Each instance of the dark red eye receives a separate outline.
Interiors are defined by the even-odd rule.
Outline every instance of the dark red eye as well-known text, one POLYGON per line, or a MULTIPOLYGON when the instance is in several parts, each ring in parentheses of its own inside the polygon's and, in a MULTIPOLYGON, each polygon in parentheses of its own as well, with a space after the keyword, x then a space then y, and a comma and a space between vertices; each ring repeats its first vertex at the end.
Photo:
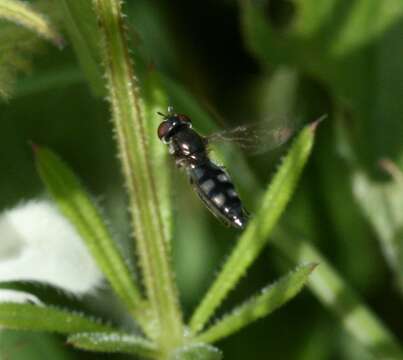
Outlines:
POLYGON ((158 130, 158 136, 161 140, 162 139, 168 134, 171 127, 171 124, 169 122, 165 121, 164 121, 159 125, 158 130))
POLYGON ((180 121, 185 122, 191 123, 191 119, 187 116, 183 114, 178 114, 177 116, 180 121))

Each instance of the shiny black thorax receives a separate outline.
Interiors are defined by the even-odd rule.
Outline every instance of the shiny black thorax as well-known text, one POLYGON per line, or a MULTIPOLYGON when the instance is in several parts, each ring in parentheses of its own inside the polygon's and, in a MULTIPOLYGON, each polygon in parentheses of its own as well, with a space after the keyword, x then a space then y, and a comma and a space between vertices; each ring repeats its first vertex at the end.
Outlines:
POLYGON ((208 161, 206 144, 203 138, 196 132, 190 128, 183 128, 178 131, 173 135, 171 136, 171 140, 169 144, 169 150, 170 154, 174 156, 176 161, 177 166, 187 168, 193 168, 199 166, 208 161))

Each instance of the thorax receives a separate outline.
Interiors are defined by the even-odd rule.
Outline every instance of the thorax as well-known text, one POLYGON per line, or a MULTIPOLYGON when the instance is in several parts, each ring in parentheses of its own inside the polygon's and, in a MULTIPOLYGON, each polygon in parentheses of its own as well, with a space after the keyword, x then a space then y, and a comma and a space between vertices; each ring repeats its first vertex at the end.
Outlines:
POLYGON ((191 129, 185 129, 180 131, 172 137, 171 141, 169 144, 169 151, 177 160, 181 162, 186 161, 190 163, 188 164, 193 164, 205 161, 207 155, 206 151, 206 147, 204 139, 197 133, 191 129))

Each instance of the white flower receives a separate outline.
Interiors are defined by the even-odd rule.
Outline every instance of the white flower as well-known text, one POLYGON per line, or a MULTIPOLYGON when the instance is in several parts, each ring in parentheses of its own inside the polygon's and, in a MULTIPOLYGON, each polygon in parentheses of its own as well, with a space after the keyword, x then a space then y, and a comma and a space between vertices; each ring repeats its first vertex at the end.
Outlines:
POLYGON ((37 305, 42 305, 42 302, 35 296, 31 294, 21 291, 12 290, 4 289, 0 289, 0 302, 4 302, 23 303, 31 303, 37 305))
POLYGON ((24 203, 1 214, 0 219, 0 281, 36 281, 56 286, 76 295, 81 295, 97 288, 102 282, 103 278, 101 273, 80 237, 72 226, 49 201, 37 200, 24 203))

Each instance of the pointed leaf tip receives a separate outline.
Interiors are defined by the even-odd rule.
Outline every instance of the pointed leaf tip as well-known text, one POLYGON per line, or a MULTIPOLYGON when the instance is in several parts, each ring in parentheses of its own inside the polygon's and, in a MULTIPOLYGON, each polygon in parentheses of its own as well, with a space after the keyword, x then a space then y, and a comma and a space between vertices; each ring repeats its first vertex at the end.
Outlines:
POLYGON ((315 126, 324 117, 321 117, 312 125, 305 126, 293 142, 289 151, 276 174, 269 185, 262 199, 260 207, 239 240, 236 246, 227 260, 217 278, 210 288, 202 301, 193 313, 190 323, 191 330, 196 333, 201 331, 209 319, 216 310, 228 293, 238 282, 241 276, 245 274, 247 270, 260 253, 266 244, 274 227, 285 209, 295 190, 300 176, 312 150, 314 139, 314 134, 311 130, 311 126, 315 126))
POLYGON ((378 166, 386 173, 390 176, 391 176, 393 180, 398 181, 403 181, 403 172, 399 168, 391 159, 387 158, 383 158, 378 161, 378 166))
POLYGON ((312 263, 311 266, 311 273, 315 271, 316 269, 320 264, 318 263, 312 263))
POLYGON ((145 321, 144 308, 148 306, 145 302, 137 285, 133 280, 133 276, 111 234, 109 227, 105 222, 98 207, 94 204, 93 200, 71 168, 56 154, 45 147, 39 147, 36 160, 39 174, 62 214, 68 219, 82 239, 100 268, 119 297, 135 315, 139 323, 144 327, 145 321))
POLYGON ((316 263, 308 263, 298 267, 282 277, 272 284, 267 286, 259 293, 235 308, 229 313, 219 320, 208 329, 197 336, 197 341, 212 343, 224 338, 238 331, 253 322, 270 314, 289 301, 294 297, 302 290, 310 275, 317 265, 316 263))
POLYGON ((310 272, 311 274, 319 265, 319 263, 311 263, 307 266, 309 266, 310 272))
POLYGON ((311 132, 315 132, 319 124, 323 121, 328 117, 328 114, 323 114, 323 115, 318 118, 318 119, 314 121, 309 125, 311 130, 313 131, 311 132))

